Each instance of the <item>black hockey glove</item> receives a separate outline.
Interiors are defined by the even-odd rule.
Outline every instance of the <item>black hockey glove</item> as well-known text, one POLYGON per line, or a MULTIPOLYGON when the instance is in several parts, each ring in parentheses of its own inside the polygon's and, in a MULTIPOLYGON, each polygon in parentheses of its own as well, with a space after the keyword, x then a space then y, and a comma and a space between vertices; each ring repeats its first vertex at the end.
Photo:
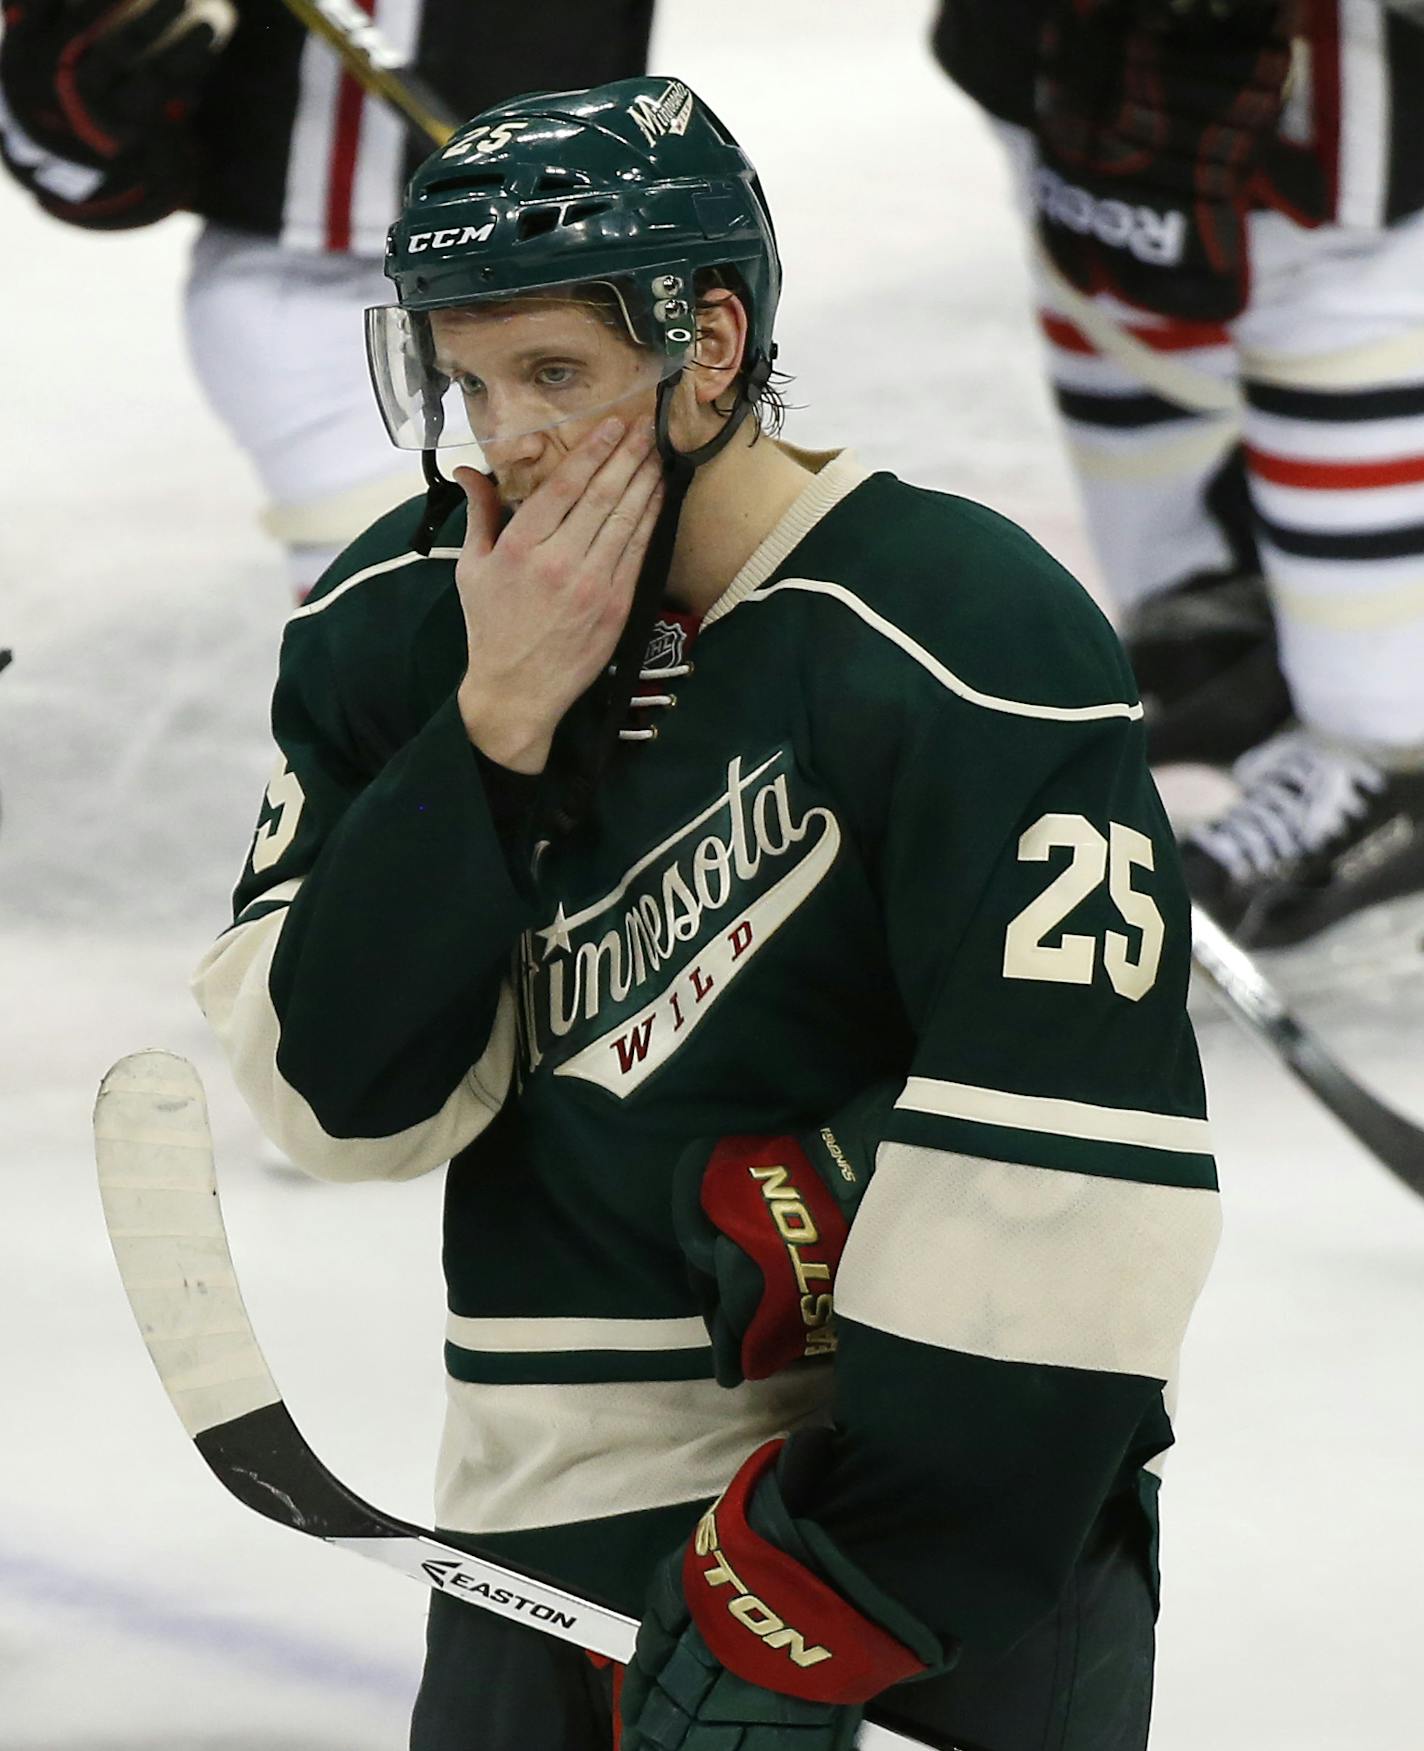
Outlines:
POLYGON ((1179 13, 1165 0, 1057 0, 1043 28, 1036 110, 1040 158, 1036 189, 1040 235, 1050 256, 1068 280, 1084 292, 1109 291, 1142 308, 1189 320, 1223 322, 1243 309, 1250 287, 1245 219, 1256 199, 1262 152, 1274 141, 1289 72, 1291 0, 1238 0, 1224 16, 1202 3, 1179 13))
POLYGON ((0 153, 10 171, 56 216, 89 228, 112 229, 151 223, 182 204, 190 189, 194 165, 186 122, 236 17, 230 0, 6 0, 0 50, 0 153))
POLYGON ((897 1080, 867 1090, 825 1126, 798 1134, 730 1136, 691 1145, 681 1156, 674 1180, 674 1225, 711 1339, 717 1381, 730 1388, 747 1379, 764 1379, 800 1361, 830 1355, 836 1346, 833 1318, 834 1281, 853 1215, 873 1172, 875 1151, 903 1082, 897 1080))
POLYGON ((816 1462, 825 1430, 763 1445, 745 1462, 719 1501, 704 1515, 687 1547, 658 1569, 621 1693, 622 1751, 848 1751, 854 1745, 866 1703, 885 1689, 948 1664, 939 1639, 849 1563, 812 1524, 793 1516, 791 1471, 816 1462))

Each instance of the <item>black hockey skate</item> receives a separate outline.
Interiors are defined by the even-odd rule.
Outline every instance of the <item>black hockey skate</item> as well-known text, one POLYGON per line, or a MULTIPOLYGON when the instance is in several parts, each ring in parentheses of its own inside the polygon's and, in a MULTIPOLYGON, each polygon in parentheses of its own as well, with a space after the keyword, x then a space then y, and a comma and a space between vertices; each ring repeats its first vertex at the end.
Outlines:
POLYGON ((1243 794, 1222 816, 1192 832, 1182 847, 1183 866, 1193 897, 1245 948, 1278 948, 1303 943, 1351 917, 1391 902, 1417 897, 1424 920, 1424 768, 1388 772, 1362 756, 1330 744, 1301 728, 1280 734, 1236 763, 1235 774, 1243 794))
POLYGON ((1282 728, 1291 715, 1290 697, 1279 665, 1270 603, 1261 576, 1251 572, 1201 572, 1142 601, 1126 618, 1121 632, 1142 696, 1149 759, 1154 766, 1186 762, 1226 766, 1282 728))

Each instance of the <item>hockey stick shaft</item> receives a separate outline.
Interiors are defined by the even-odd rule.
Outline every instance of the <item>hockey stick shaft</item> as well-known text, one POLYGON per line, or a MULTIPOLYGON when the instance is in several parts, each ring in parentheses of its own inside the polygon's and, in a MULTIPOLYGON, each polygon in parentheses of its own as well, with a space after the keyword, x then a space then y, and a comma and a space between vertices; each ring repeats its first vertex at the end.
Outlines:
MULTIPOLYGON (((292 1420, 258 1346, 237 1282, 218 1197, 212 1143, 201 1082, 192 1064, 167 1052, 147 1051, 119 1060, 101 1084, 94 1117, 96 1159, 105 1219, 129 1303, 170 1401, 212 1472, 238 1500, 270 1519, 396 1570, 436 1590, 584 1649, 626 1664, 639 1627, 628 1615, 572 1593, 555 1583, 447 1544, 430 1531, 383 1513, 354 1494, 321 1463, 292 1420)), ((919 1741, 868 1721, 856 1740, 862 1751, 922 1751, 919 1741)))
POLYGON ((1397 1112, 1360 1083, 1290 1011, 1249 954, 1237 945, 1201 907, 1193 907, 1193 958, 1230 1014, 1258 1037, 1376 1159, 1419 1196, 1424 1196, 1424 1127, 1397 1112))
POLYGON ((406 57, 389 42, 356 0, 283 0, 286 7, 306 28, 331 44, 352 76, 369 92, 393 106, 417 133, 436 146, 444 146, 460 122, 418 76, 409 71, 406 57))

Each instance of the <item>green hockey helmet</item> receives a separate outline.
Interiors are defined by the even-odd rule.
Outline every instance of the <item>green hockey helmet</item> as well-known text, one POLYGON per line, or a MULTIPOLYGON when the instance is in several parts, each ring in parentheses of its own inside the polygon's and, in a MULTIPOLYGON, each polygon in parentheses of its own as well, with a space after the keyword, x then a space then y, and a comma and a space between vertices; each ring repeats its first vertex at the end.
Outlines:
POLYGON ((429 313, 444 310, 478 314, 572 300, 628 341, 630 363, 614 386, 604 376, 550 381, 548 395, 528 398, 515 419, 527 430, 588 416, 630 394, 672 382, 693 353, 696 296, 711 285, 730 285, 746 302, 749 328, 739 403, 723 434, 728 437, 769 375, 781 271, 773 228, 755 170, 724 125, 682 81, 640 76, 584 91, 526 95, 492 108, 468 123, 416 171, 388 238, 385 268, 398 302, 367 311, 367 348, 373 384, 389 434, 397 447, 426 450, 517 435, 489 412, 438 356, 429 313))

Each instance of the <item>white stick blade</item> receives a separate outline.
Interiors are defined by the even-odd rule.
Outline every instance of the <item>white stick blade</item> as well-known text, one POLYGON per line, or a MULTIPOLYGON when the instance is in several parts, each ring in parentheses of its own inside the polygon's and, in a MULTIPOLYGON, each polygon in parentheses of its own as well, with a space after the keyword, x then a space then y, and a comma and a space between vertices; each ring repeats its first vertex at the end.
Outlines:
POLYGON ((125 1057, 112 1067, 101 1084, 94 1114, 96 1160, 106 1223, 129 1303, 167 1393, 190 1437, 281 1399, 258 1347, 237 1284, 219 1204, 204 1091, 194 1066, 174 1054, 151 1049, 125 1057))

